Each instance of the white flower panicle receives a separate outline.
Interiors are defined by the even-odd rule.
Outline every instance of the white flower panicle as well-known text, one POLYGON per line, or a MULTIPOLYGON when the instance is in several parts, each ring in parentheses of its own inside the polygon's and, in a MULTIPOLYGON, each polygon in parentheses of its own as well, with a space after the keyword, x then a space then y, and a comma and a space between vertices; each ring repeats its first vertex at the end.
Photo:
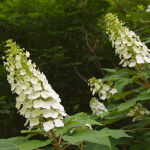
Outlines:
POLYGON ((150 55, 149 51, 150 51, 145 44, 141 42, 139 36, 137 36, 134 32, 129 30, 127 27, 123 26, 125 24, 121 22, 120 22, 116 16, 110 13, 108 13, 105 18, 107 34, 109 34, 110 41, 112 42, 112 46, 115 47, 115 53, 119 55, 119 57, 121 60, 120 64, 124 67, 130 66, 128 67, 134 67, 137 65, 141 64, 150 63, 150 55))
POLYGON ((142 120, 143 116, 145 116, 150 115, 150 111, 145 107, 143 107, 141 103, 136 103, 138 104, 135 104, 133 108, 131 108, 128 114, 127 115, 127 116, 132 117, 133 117, 132 121, 134 122, 140 120, 142 120))
POLYGON ((53 90, 51 86, 48 82, 45 75, 38 70, 36 69, 36 65, 29 59, 30 53, 26 52, 17 45, 12 40, 8 40, 6 46, 10 48, 6 51, 6 57, 2 57, 7 61, 3 63, 6 67, 6 69, 9 73, 7 76, 8 81, 11 85, 11 88, 12 92, 17 94, 18 95, 16 99, 16 107, 19 111, 19 113, 27 118, 25 125, 26 124, 30 123, 29 124, 30 129, 35 128, 39 128, 43 129, 47 132, 52 129, 56 127, 60 127, 64 126, 63 122, 62 121, 63 117, 67 115, 64 110, 64 107, 60 104, 61 100, 58 94, 53 90))
POLYGON ((98 94, 100 99, 103 100, 105 100, 111 98, 111 96, 112 96, 117 93, 117 91, 114 87, 113 89, 113 83, 109 81, 108 83, 105 83, 101 80, 103 79, 97 79, 94 77, 93 77, 89 79, 89 86, 91 87, 90 90, 92 91, 92 95, 95 95, 96 93, 98 94))
POLYGON ((95 114, 97 116, 98 116, 103 113, 108 111, 106 107, 105 107, 103 103, 99 102, 95 97, 91 99, 90 103, 90 107, 94 115, 95 114))

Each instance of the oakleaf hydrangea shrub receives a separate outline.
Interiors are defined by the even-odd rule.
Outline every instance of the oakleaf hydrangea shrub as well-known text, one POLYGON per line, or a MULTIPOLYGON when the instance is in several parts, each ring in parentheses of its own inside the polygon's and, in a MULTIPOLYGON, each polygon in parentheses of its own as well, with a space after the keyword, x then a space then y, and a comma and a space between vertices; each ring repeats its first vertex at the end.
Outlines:
POLYGON ((66 114, 64 110, 64 107, 60 104, 61 100, 58 94, 53 90, 51 86, 48 82, 45 75, 39 71, 36 67, 35 63, 32 63, 32 60, 28 57, 30 57, 30 53, 19 47, 16 43, 11 40, 8 40, 6 46, 9 49, 5 51, 6 55, 2 58, 5 60, 4 63, 5 67, 8 72, 7 79, 11 86, 11 90, 12 92, 17 94, 16 101, 16 107, 19 111, 19 113, 25 117, 27 119, 25 125, 29 124, 29 129, 36 128, 44 129, 47 132, 52 129, 56 127, 60 127, 64 126, 63 122, 62 121, 63 117, 67 115, 66 114))
MULTIPOLYGON (((102 79, 97 79, 93 77, 89 79, 89 84, 92 95, 97 96, 92 98, 90 104, 91 109, 93 113, 98 116, 105 112, 110 112, 114 109, 115 111, 122 110, 126 110, 125 115, 127 117, 132 118, 133 123, 134 122, 142 120, 145 117, 150 115, 148 105, 143 106, 143 104, 139 102, 138 103, 130 101, 130 98, 135 98, 139 94, 150 88, 150 83, 149 85, 148 78, 149 74, 143 74, 143 70, 149 65, 150 61, 150 51, 147 47, 134 32, 125 27, 123 22, 119 21, 118 17, 111 13, 109 13, 105 16, 106 28, 106 32, 108 35, 113 47, 115 48, 115 54, 119 56, 120 60, 121 60, 119 64, 123 67, 127 69, 115 69, 105 77, 102 79), (125 86, 129 85, 132 84, 132 87, 138 89, 122 90, 125 86), (115 107, 111 107, 111 111, 106 107, 110 105, 115 107), (118 92, 119 89, 119 94, 118 92), (121 71, 122 70, 122 74, 121 71)), ((143 98, 144 94, 139 96, 140 98, 136 100, 143 99, 150 99, 150 95, 145 98, 143 98)), ((149 92, 146 93, 149 94, 149 92)))
POLYGON ((8 73, 7 79, 11 86, 11 91, 17 94, 16 103, 16 107, 21 115, 23 115, 26 119, 25 125, 29 124, 29 129, 41 129, 45 131, 47 136, 53 139, 53 144, 57 150, 63 150, 72 145, 76 145, 81 150, 88 149, 88 144, 94 143, 93 144, 92 148, 102 149, 106 146, 109 150, 130 149, 132 150, 137 149, 134 146, 138 144, 139 148, 148 150, 150 135, 149 137, 150 130, 146 127, 149 125, 150 115, 150 85, 149 81, 150 75, 150 51, 147 47, 134 32, 129 30, 124 24, 123 22, 119 21, 118 17, 111 13, 108 13, 105 18, 106 27, 106 31, 112 44, 112 46, 115 50, 115 54, 119 56, 120 60, 120 68, 110 69, 105 69, 108 73, 104 78, 98 79, 94 77, 89 79, 89 84, 90 90, 93 96, 90 102, 90 107, 94 115, 88 115, 85 113, 79 113, 72 116, 67 116, 58 94, 54 91, 48 82, 45 75, 39 71, 34 63, 33 64, 30 58, 30 53, 19 47, 16 43, 11 40, 8 40, 6 46, 7 47, 6 54, 3 58, 4 60, 4 64, 8 73), (131 132, 130 137, 125 131, 131 132), (111 126, 114 129, 109 129, 111 126), (108 125, 109 128, 104 127, 108 125), (140 139, 144 137, 146 139, 140 139))
POLYGON ((134 32, 130 30, 125 25, 122 21, 119 21, 118 17, 112 13, 108 13, 105 17, 106 28, 106 32, 111 43, 115 53, 120 59, 120 68, 118 67, 114 69, 105 69, 106 73, 105 77, 101 79, 97 79, 93 77, 89 79, 89 84, 90 90, 93 96, 90 102, 90 108, 93 113, 103 124, 111 126, 117 129, 125 129, 130 131, 132 133, 128 133, 134 138, 130 139, 126 139, 123 144, 118 150, 124 149, 137 150, 146 150, 150 149, 149 142, 150 134, 150 130, 149 126, 150 122, 150 64, 150 51, 143 41, 141 41, 139 36, 134 32), (128 144, 128 142, 133 144, 128 144))

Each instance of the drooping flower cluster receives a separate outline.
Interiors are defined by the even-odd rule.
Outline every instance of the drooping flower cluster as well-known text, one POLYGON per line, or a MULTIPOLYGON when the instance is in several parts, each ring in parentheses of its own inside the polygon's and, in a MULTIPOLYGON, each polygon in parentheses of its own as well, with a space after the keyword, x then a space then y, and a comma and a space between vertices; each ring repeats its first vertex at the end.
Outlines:
POLYGON ((128 31, 130 30, 126 27, 122 25, 124 25, 124 23, 120 22, 116 16, 110 13, 108 13, 105 18, 107 34, 109 34, 110 41, 112 42, 112 46, 115 47, 115 53, 118 54, 121 60, 120 64, 124 67, 130 66, 128 67, 133 67, 139 64, 150 63, 150 55, 149 51, 150 51, 145 44, 141 42, 139 36, 138 36, 132 31, 128 31))
POLYGON ((150 6, 149 4, 146 10, 146 12, 148 12, 149 14, 150 10, 150 6))
POLYGON ((127 116, 132 117, 133 117, 133 120, 132 121, 134 122, 142 119, 144 115, 145 116, 150 114, 150 111, 145 107, 143 107, 141 103, 136 103, 138 104, 135 104, 133 108, 131 108, 128 114, 127 115, 127 116))
POLYGON ((95 97, 91 99, 90 103, 90 107, 94 115, 95 114, 97 116, 98 116, 103 113, 108 111, 106 107, 105 107, 103 103, 99 102, 95 97))
POLYGON ((104 83, 102 80, 103 79, 97 79, 94 77, 93 77, 89 79, 89 83, 90 89, 91 90, 93 95, 97 94, 96 93, 98 94, 100 99, 103 100, 109 99, 110 97, 117 93, 117 91, 114 87, 113 89, 113 83, 111 82, 104 83))
POLYGON ((6 46, 9 50, 6 50, 6 56, 3 57, 4 61, 5 59, 4 65, 6 66, 6 70, 10 73, 7 76, 8 81, 11 85, 11 90, 12 92, 17 94, 18 95, 16 99, 16 107, 19 111, 19 113, 27 118, 26 123, 26 124, 30 123, 29 124, 30 129, 34 127, 35 128, 39 128, 43 129, 47 132, 51 129, 58 127, 64 126, 63 121, 62 123, 63 116, 67 116, 64 110, 64 107, 60 104, 61 100, 58 94, 53 90, 51 86, 48 82, 45 75, 38 70, 36 69, 36 65, 29 59, 30 53, 22 49, 11 40, 8 40, 6 46))

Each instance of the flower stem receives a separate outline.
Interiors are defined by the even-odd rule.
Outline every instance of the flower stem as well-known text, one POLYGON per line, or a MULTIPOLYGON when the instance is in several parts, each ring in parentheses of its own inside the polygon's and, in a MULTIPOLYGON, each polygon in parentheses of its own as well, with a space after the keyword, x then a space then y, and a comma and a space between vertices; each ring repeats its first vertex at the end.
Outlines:
POLYGON ((84 150, 84 146, 82 141, 79 146, 80 150, 84 150))
POLYGON ((148 81, 145 77, 141 77, 141 79, 145 82, 145 86, 148 88, 150 88, 150 85, 148 81))
POLYGON ((72 144, 69 144, 65 146, 62 150, 64 150, 72 144))
POLYGON ((52 136, 54 143, 55 146, 57 150, 62 150, 60 146, 60 144, 57 140, 56 136, 53 130, 50 130, 50 132, 52 136))

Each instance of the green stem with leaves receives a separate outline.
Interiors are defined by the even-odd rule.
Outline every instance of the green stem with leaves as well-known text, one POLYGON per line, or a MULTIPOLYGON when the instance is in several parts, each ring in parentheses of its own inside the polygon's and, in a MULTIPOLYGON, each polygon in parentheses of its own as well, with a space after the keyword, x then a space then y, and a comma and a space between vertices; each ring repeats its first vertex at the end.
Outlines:
POLYGON ((58 142, 55 134, 53 130, 50 130, 50 132, 54 142, 54 146, 55 146, 57 150, 64 150, 60 147, 61 143, 59 140, 58 142))

